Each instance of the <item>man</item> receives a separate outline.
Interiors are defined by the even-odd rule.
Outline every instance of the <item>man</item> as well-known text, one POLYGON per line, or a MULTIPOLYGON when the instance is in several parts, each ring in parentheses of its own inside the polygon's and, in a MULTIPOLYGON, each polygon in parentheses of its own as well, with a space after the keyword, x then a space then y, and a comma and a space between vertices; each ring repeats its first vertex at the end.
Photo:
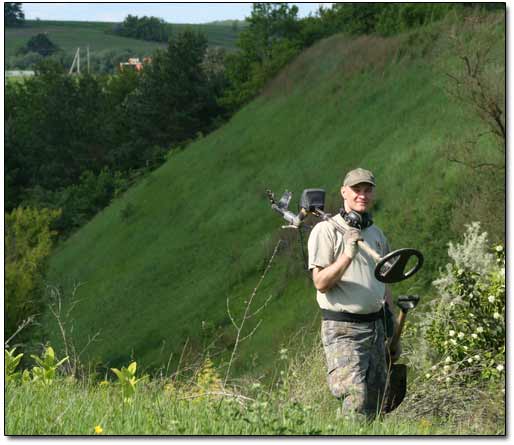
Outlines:
MULTIPOLYGON (((327 362, 329 387, 334 396, 343 400, 343 411, 362 413, 372 418, 379 411, 386 384, 387 371, 385 323, 386 314, 392 315, 385 307, 392 307, 390 290, 374 277, 375 260, 358 247, 358 240, 365 240, 381 257, 389 252, 388 241, 380 229, 373 224, 369 211, 373 204, 376 186, 374 175, 368 170, 358 168, 345 175, 341 189, 344 205, 340 213, 333 218, 345 231, 344 236, 328 222, 321 222, 314 227, 308 241, 309 267, 312 271, 314 284, 317 290, 317 301, 323 313, 321 333, 327 362)), ((394 362, 401 351, 399 347, 391 358, 394 362)))

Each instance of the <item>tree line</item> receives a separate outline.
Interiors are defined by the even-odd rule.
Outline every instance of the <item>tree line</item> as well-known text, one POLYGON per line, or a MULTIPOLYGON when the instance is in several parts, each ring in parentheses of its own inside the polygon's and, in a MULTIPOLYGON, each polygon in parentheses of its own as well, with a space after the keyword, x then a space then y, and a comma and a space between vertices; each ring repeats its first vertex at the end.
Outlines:
POLYGON ((145 16, 141 17, 130 15, 128 15, 122 23, 116 24, 112 27, 111 33, 124 37, 129 37, 148 41, 167 42, 172 34, 171 29, 171 25, 167 23, 162 19, 155 17, 151 17, 145 16))

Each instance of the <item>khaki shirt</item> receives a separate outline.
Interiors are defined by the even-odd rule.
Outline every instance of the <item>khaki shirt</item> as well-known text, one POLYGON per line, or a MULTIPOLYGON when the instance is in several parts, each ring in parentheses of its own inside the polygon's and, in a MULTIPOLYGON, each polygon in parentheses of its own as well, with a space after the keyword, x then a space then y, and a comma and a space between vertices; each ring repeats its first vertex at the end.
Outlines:
MULTIPOLYGON (((345 312, 361 314, 366 314, 376 312, 382 309, 385 292, 385 284, 377 280, 374 275, 376 262, 360 248, 338 283, 325 293, 317 291, 317 301, 320 308, 340 312, 345 312)), ((316 266, 324 268, 335 262, 338 257, 343 253, 344 249, 343 235, 334 228, 329 222, 324 221, 317 224, 312 230, 308 241, 309 261, 309 269, 312 270, 316 266)), ((382 231, 377 226, 373 225, 361 231, 362 238, 378 253, 382 256, 390 252, 388 242, 382 231)), ((345 229, 350 228, 339 213, 332 219, 345 229)))

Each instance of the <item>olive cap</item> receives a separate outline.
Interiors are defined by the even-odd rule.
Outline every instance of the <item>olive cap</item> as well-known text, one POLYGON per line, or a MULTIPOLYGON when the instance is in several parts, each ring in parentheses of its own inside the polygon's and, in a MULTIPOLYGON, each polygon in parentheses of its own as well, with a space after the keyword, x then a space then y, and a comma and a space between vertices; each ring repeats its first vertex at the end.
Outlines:
POLYGON ((343 182, 343 186, 352 186, 361 183, 368 183, 374 186, 376 185, 374 176, 372 172, 361 168, 357 168, 348 172, 345 177, 343 182))

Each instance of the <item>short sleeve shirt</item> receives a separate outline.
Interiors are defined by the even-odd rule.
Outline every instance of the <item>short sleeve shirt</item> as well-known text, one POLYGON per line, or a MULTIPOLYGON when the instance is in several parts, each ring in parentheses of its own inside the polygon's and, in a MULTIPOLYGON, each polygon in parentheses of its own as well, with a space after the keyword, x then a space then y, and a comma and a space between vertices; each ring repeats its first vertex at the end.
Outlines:
MULTIPOLYGON (((382 308, 385 292, 385 284, 377 280, 374 275, 376 262, 360 248, 357 253, 339 281, 330 289, 323 293, 317 290, 317 302, 321 308, 339 312, 345 312, 361 314, 366 314, 376 312, 382 308)), ((317 224, 312 230, 308 240, 309 262, 309 269, 316 267, 324 268, 334 263, 344 250, 343 235, 334 228, 329 222, 324 221, 317 224)), ((361 236, 381 257, 390 252, 388 241, 382 231, 377 226, 373 225, 361 231, 361 236)), ((350 228, 339 214, 332 219, 345 229, 350 228)))

